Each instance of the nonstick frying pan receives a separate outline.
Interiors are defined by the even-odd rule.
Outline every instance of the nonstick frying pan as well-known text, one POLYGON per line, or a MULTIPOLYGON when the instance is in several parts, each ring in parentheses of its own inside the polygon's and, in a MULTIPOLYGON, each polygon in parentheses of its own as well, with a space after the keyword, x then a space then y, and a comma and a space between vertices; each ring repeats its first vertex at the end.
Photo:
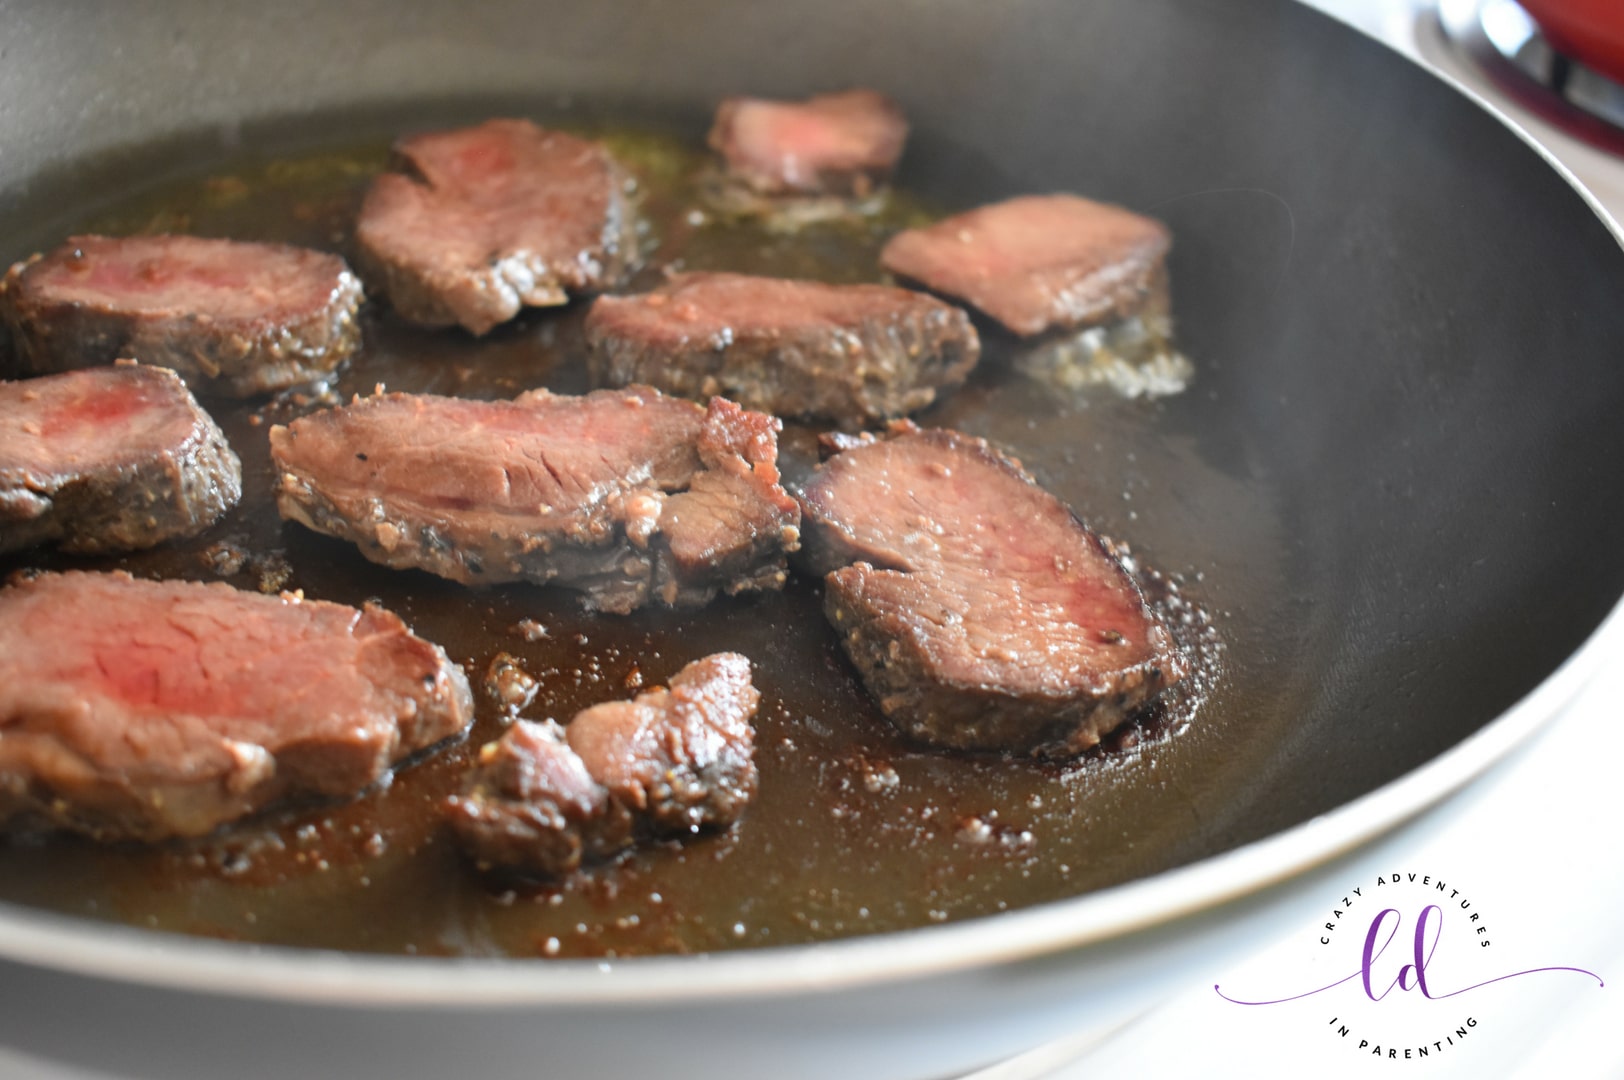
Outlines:
POLYGON ((1133 4, 483 5, 463 12, 427 3, 5 7, 0 208, 16 256, 200 154, 318 144, 414 119, 424 124, 512 109, 631 120, 697 141, 714 100, 741 91, 789 96, 860 83, 894 94, 915 122, 901 183, 934 205, 957 207, 1024 191, 1075 190, 1157 214, 1174 229, 1173 283, 1181 343, 1198 369, 1190 391, 1158 403, 1056 402, 1022 382, 999 383, 1000 437, 1093 520, 1195 585, 1227 647, 1212 706, 1185 730, 1113 765, 1112 798, 1073 822, 1092 858, 1073 896, 1012 912, 813 946, 614 963, 373 958, 190 942, 8 908, 2 923, 7 954, 44 968, 32 981, 40 995, 116 1007, 108 977, 167 985, 143 998, 141 1029, 173 1027, 151 1076, 189 1062, 181 1032, 198 1024, 241 1032, 246 1074, 301 1053, 365 1075, 367 1041, 413 1046, 427 1071, 444 1072, 480 1049, 532 1050, 560 1071, 777 1072, 941 1075, 1065 1029, 1080 1002, 1142 999, 1178 952, 1211 943, 1248 910, 1247 894, 1319 863, 1442 796, 1536 727, 1578 677, 1564 662, 1597 630, 1621 593, 1623 518, 1615 501, 1624 429, 1613 421, 1624 387, 1614 356, 1624 259, 1608 226, 1546 161, 1465 97, 1345 29, 1290 2, 1133 4))

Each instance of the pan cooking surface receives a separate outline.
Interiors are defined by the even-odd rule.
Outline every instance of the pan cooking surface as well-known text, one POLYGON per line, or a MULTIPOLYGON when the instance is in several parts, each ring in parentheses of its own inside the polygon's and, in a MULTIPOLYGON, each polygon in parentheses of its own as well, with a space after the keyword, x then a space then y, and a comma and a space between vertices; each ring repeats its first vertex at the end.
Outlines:
MULTIPOLYGON (((557 887, 505 890, 480 882, 459 860, 435 807, 459 782, 474 748, 501 732, 494 702, 483 693, 471 738, 353 803, 283 814, 196 844, 108 849, 69 837, 19 838, 0 847, 0 898, 86 916, 231 939, 363 950, 435 954, 628 955, 795 943, 937 923, 1065 897, 1179 864, 1194 850, 1214 794, 1244 786, 1272 736, 1240 685, 1218 678, 1216 635, 1248 651, 1258 634, 1235 609, 1267 607, 1278 532, 1264 492, 1212 469, 1182 426, 1203 403, 1201 376, 1182 400, 1129 401, 1108 390, 1060 392, 1013 369, 1013 343, 985 328, 989 353, 969 386, 918 419, 993 438, 1103 533, 1124 540, 1167 577, 1146 579, 1203 660, 1190 692, 1114 736, 1105 748, 1064 766, 930 753, 895 736, 858 681, 821 613, 816 583, 798 579, 782 594, 723 600, 699 611, 589 617, 569 592, 525 586, 476 589, 373 566, 348 546, 278 520, 264 434, 269 425, 382 384, 388 389, 494 398, 542 385, 561 392, 586 391, 579 329, 585 305, 527 315, 483 339, 408 327, 379 304, 367 310, 365 351, 335 382, 332 396, 207 402, 245 463, 244 504, 199 540, 93 564, 38 551, 9 559, 7 567, 118 566, 149 577, 224 578, 243 588, 289 589, 354 604, 376 597, 465 665, 476 688, 497 652, 518 656, 543 687, 525 716, 567 719, 582 707, 663 682, 689 660, 723 648, 744 651, 757 664, 760 794, 738 829, 680 844, 655 845, 557 887), (1214 636, 1203 611, 1180 597, 1211 598, 1220 628, 1214 636), (536 641, 516 627, 525 619, 546 628, 536 641)), ((178 232, 283 241, 348 252, 350 225, 367 181, 387 160, 387 139, 362 139, 305 151, 199 162, 188 174, 63 222, 61 231, 178 232)), ((847 281, 877 280, 876 251, 890 232, 932 216, 921 202, 902 194, 875 220, 824 225, 786 236, 701 213, 693 182, 705 160, 694 140, 619 128, 598 131, 638 176, 655 251, 641 286, 665 263, 847 281)), ((792 481, 811 468, 816 429, 792 425, 784 434, 785 470, 792 481)))
MULTIPOLYGON (((476 590, 372 566, 346 545, 279 522, 269 499, 265 429, 320 402, 209 403, 245 464, 245 504, 195 544, 98 563, 152 576, 225 579, 352 603, 376 596, 481 678, 495 652, 514 653, 544 684, 527 716, 558 716, 666 679, 690 659, 727 647, 757 663, 761 792, 738 831, 642 852, 555 892, 493 893, 462 867, 431 812, 477 745, 498 731, 487 699, 469 741, 353 804, 312 810, 190 848, 104 850, 72 839, 0 841, 0 899, 106 920, 246 940, 388 952, 571 956, 781 945, 987 915, 1121 883, 1258 840, 1371 791, 1462 741, 1539 684, 1596 626, 1624 588, 1624 514, 1615 498, 1624 448, 1618 244, 1564 182, 1491 119, 1376 49, 1334 49, 1336 30, 1286 6, 1180 6, 1177 22, 1160 5, 1052 8, 1052 18, 1112 23, 1097 35, 1010 22, 992 81, 965 97, 953 63, 882 78, 854 58, 850 76, 898 93, 916 123, 899 182, 911 194, 872 229, 821 228, 791 239, 688 220, 685 187, 716 95, 781 85, 749 50, 710 68, 683 60, 702 19, 642 59, 641 98, 600 80, 612 110, 557 99, 393 93, 392 104, 230 126, 44 172, 5 196, 6 258, 21 258, 75 231, 189 231, 345 250, 358 197, 396 133, 514 114, 606 135, 643 182, 661 262, 849 280, 869 279, 885 233, 915 220, 1028 191, 1073 190, 1163 218, 1175 236, 1170 268, 1180 343, 1197 372, 1187 392, 1154 402, 1058 393, 1014 371, 1011 342, 983 326, 987 354, 969 385, 918 419, 993 438, 1101 532, 1127 542, 1212 616, 1224 655, 1196 717, 1164 716, 1066 768, 918 752, 891 735, 824 624, 813 584, 688 612, 586 619, 569 593, 525 587, 476 590), (1146 65, 1201 74, 1143 92, 1146 65), (1298 49, 1270 52, 1269 28, 1289 24, 1298 49), (1247 44, 1240 63, 1211 49, 1212 36, 1247 44), (534 643, 510 632, 524 618, 548 627, 534 643), (1360 95, 1331 100, 1324 85, 1360 86, 1360 95)), ((366 351, 336 383, 335 400, 384 382, 390 389, 505 398, 533 385, 581 391, 580 307, 528 314, 484 339, 404 327, 379 303, 365 311, 366 351)), ((783 441, 791 480, 809 466, 810 430, 791 426, 783 441)), ((0 570, 86 564, 35 552, 6 559, 0 570)), ((817 64, 831 40, 810 28, 797 64, 817 64)))

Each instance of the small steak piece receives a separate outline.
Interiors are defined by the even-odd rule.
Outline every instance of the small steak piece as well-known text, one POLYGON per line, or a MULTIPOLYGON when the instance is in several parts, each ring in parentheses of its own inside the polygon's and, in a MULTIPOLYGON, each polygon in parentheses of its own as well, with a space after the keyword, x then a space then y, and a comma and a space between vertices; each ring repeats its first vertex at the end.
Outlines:
POLYGON ((979 339, 965 312, 918 292, 878 285, 838 285, 725 273, 680 274, 649 294, 598 298, 585 323, 594 380, 612 387, 644 382, 669 393, 702 400, 720 394, 749 408, 780 415, 824 418, 848 426, 900 416, 929 406, 940 391, 961 385, 979 357, 979 339))
POLYGON ((976 307, 1018 335, 1033 336, 1052 329, 1078 329, 1128 318, 1153 305, 1166 306, 1165 257, 1171 237, 1163 224, 1121 208, 1068 194, 1020 197, 960 214, 923 228, 906 230, 891 238, 880 254, 885 269, 976 307))
POLYGON ((717 653, 686 665, 670 682, 669 689, 658 688, 639 694, 634 700, 599 704, 578 714, 566 730, 570 747, 578 754, 593 778, 608 790, 611 800, 632 810, 658 834, 691 833, 707 827, 722 827, 736 820, 756 791, 757 773, 753 758, 753 719, 760 697, 752 683, 750 660, 737 653, 717 653))
POLYGON ((144 548, 203 531, 237 503, 241 492, 241 464, 213 420, 200 407, 173 370, 124 363, 0 385, 0 553, 54 541, 61 549, 84 554, 144 548))
POLYGON ((627 198, 628 177, 602 145, 520 120, 496 119, 474 127, 415 136, 396 143, 397 170, 377 177, 365 197, 355 234, 364 271, 383 287, 395 309, 407 320, 428 326, 460 325, 477 336, 516 316, 522 307, 564 305, 569 294, 598 291, 616 283, 636 257, 635 219, 627 198))
POLYGON ((799 103, 732 97, 721 102, 707 141, 722 156, 729 178, 762 195, 834 195, 864 198, 888 182, 903 151, 909 125, 899 107, 887 97, 872 90, 858 89, 821 95, 799 103))
POLYGON ((1118 558, 1063 505, 984 441, 946 430, 922 430, 904 422, 885 440, 850 441, 813 476, 803 494, 809 561, 826 572, 825 612, 884 713, 901 729, 924 742, 955 748, 1062 757, 1086 749, 1187 671, 1188 664, 1118 558))
POLYGON ((120 573, 44 574, 0 590, 0 823, 17 815, 111 840, 198 836, 288 797, 351 797, 382 778, 393 765, 464 730, 472 718, 471 696, 463 672, 439 648, 413 635, 390 611, 242 592, 222 583, 151 582, 120 573))
POLYGON ((607 790, 592 778, 581 758, 568 746, 565 730, 552 720, 538 722, 520 719, 501 738, 480 748, 477 766, 470 775, 461 794, 448 797, 442 808, 459 842, 480 869, 536 877, 564 876, 586 862, 603 860, 628 846, 634 839, 634 822, 629 809, 612 801, 607 790))
POLYGON ((759 703, 748 659, 735 653, 718 653, 686 665, 666 687, 642 693, 635 700, 604 703, 580 712, 565 730, 552 722, 519 721, 499 740, 481 748, 478 765, 462 795, 448 798, 444 809, 461 843, 480 868, 538 877, 562 876, 588 862, 610 857, 642 836, 685 836, 735 823, 758 787, 751 721, 759 703))
POLYGON ((17 356, 25 370, 42 373, 109 364, 121 356, 174 369, 199 393, 243 397, 311 382, 330 373, 355 352, 361 339, 356 315, 363 298, 360 283, 339 256, 296 247, 174 235, 124 237, 76 236, 51 252, 14 265, 0 284, 0 316, 11 331, 17 356))
POLYGON ((270 432, 272 458, 281 475, 277 498, 283 517, 357 544, 368 559, 397 568, 416 567, 467 584, 513 581, 554 582, 582 590, 592 608, 622 614, 655 600, 669 606, 699 606, 720 593, 780 587, 786 576, 786 554, 799 545, 799 506, 778 482, 777 420, 716 398, 705 408, 642 386, 575 397, 534 390, 512 401, 489 402, 389 393, 305 417, 270 432))

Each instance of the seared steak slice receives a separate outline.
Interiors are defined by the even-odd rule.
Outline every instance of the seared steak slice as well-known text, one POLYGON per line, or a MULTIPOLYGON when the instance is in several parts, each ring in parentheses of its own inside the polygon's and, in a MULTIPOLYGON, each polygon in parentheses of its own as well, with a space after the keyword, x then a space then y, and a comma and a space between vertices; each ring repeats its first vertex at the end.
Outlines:
POLYGON ((728 98, 720 104, 707 142, 722 156, 729 178, 762 195, 836 195, 863 198, 888 182, 902 153, 909 126, 900 108, 888 98, 872 90, 859 89, 815 96, 802 103, 746 98, 728 98))
POLYGON ((826 572, 825 611, 886 717, 917 739, 946 747, 1062 756, 1084 750, 1186 672, 1188 665, 1116 556, 1057 499, 1038 488, 1016 463, 979 440, 955 432, 898 425, 889 439, 852 441, 817 471, 803 494, 810 562, 826 572))
POLYGON ((798 548, 799 507, 777 482, 777 420, 716 398, 707 409, 642 386, 575 397, 534 390, 512 401, 487 402, 400 394, 376 396, 272 428, 272 457, 281 475, 277 502, 284 517, 357 544, 366 557, 389 566, 420 568, 466 584, 512 581, 555 582, 584 591, 591 607, 621 614, 655 600, 673 607, 699 605, 724 592, 781 587, 788 553, 798 548))
POLYGON ((733 653, 718 653, 686 665, 666 687, 584 710, 563 730, 554 723, 517 722, 501 739, 480 749, 479 766, 461 795, 448 798, 445 811, 465 849, 480 867, 537 876, 558 876, 625 848, 639 835, 678 836, 730 825, 739 818, 758 785, 751 721, 759 700, 747 658, 733 653))
POLYGON ((0 284, 0 314, 11 331, 17 356, 25 370, 40 373, 103 365, 125 356, 178 371, 198 393, 245 397, 305 383, 330 373, 357 349, 361 337, 355 315, 362 300, 361 285, 339 256, 296 247, 184 236, 161 235, 124 237, 76 236, 51 252, 14 265, 0 284))
POLYGON ((738 653, 717 653, 686 665, 665 687, 638 694, 635 700, 599 704, 578 714, 567 729, 567 740, 593 778, 607 789, 612 800, 644 819, 657 834, 690 833, 706 827, 725 826, 738 818, 757 788, 752 722, 760 697, 752 683, 750 661, 738 653))
POLYGON ((464 675, 439 648, 417 637, 390 611, 242 592, 223 584, 139 581, 122 573, 45 574, 0 590, 0 821, 20 815, 107 839, 197 836, 290 796, 348 797, 366 789, 403 758, 461 732, 471 720, 471 696, 464 675))
POLYGON ((482 747, 462 794, 448 797, 443 809, 462 847, 480 868, 536 877, 563 876, 586 862, 602 860, 628 846, 635 836, 631 810, 612 801, 607 790, 591 776, 581 758, 567 743, 565 730, 553 721, 517 720, 501 738, 482 747))
POLYGON ((474 127, 404 138, 395 146, 398 170, 377 177, 366 195, 355 233, 364 270, 383 287, 395 309, 408 320, 430 326, 460 325, 477 335, 517 315, 521 307, 565 304, 569 294, 598 291, 616 283, 636 256, 635 219, 626 194, 628 178, 602 145, 520 120, 496 119, 474 127))
POLYGON ((1031 336, 1053 329, 1077 329, 1117 321, 1167 304, 1164 259, 1171 241, 1163 224, 1121 208, 1068 194, 1020 197, 960 214, 926 227, 899 232, 882 250, 881 262, 885 269, 976 307, 1018 335, 1031 336))
POLYGON ((216 425, 200 408, 174 371, 164 368, 125 364, 0 384, 0 552, 53 542, 66 551, 88 553, 145 548, 173 538, 196 535, 237 503, 241 492, 241 464, 216 425))
POLYGON ((964 312, 918 292, 878 285, 838 285, 725 273, 681 274, 650 293, 625 297, 604 296, 595 301, 585 324, 593 376, 599 383, 614 386, 645 382, 667 392, 702 400, 720 394, 749 408, 780 415, 818 417, 849 426, 905 415, 930 405, 940 391, 961 385, 979 356, 979 339, 964 312))

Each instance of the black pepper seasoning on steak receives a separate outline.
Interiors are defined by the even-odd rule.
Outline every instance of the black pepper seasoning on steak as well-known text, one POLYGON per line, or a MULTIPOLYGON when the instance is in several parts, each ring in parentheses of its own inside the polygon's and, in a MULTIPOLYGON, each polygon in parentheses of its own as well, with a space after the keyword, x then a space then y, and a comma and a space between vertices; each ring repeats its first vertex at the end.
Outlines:
POLYGON ((947 430, 922 430, 903 422, 886 439, 844 440, 845 448, 820 467, 803 492, 808 562, 826 576, 825 612, 883 712, 898 727, 922 741, 947 747, 1051 756, 1072 755, 1093 745, 1137 708, 1183 677, 1189 666, 1117 557, 1058 500, 1040 488, 1011 460, 977 439, 947 430))
POLYGON ((976 307, 1018 335, 1030 337, 1052 330, 1076 330, 1138 316, 1165 315, 1168 304, 1164 261, 1171 237, 1163 224, 1122 208, 1066 194, 1020 197, 959 214, 923 228, 905 230, 891 239, 881 252, 881 264, 889 271, 976 307))
POLYGON ((242 592, 222 583, 150 582, 121 573, 44 574, 0 589, 0 824, 18 816, 112 840, 197 836, 289 797, 350 797, 378 781, 394 764, 465 730, 472 717, 471 695, 463 672, 437 647, 415 636, 390 611, 242 592))
POLYGON ((516 316, 522 307, 564 305, 569 295, 599 291, 616 284, 637 257, 634 214, 627 198, 628 177, 602 145, 520 120, 494 119, 477 126, 404 138, 395 145, 396 170, 376 177, 365 198, 355 232, 362 268, 406 320, 430 326, 460 325, 477 336, 516 316))
POLYGON ((121 237, 75 236, 53 251, 14 265, 0 284, 0 315, 11 332, 17 357, 25 372, 44 373, 104 365, 123 357, 176 370, 197 393, 243 397, 307 383, 331 373, 356 351, 361 338, 356 316, 363 297, 360 283, 339 256, 290 246, 173 235, 121 237))
POLYGON ((0 384, 0 553, 52 542, 68 552, 88 553, 138 549, 202 532, 239 501, 241 489, 241 465, 220 431, 171 369, 125 364, 0 384))
POLYGON ((478 766, 461 794, 446 800, 445 812, 463 846, 480 868, 538 877, 562 876, 588 862, 607 858, 634 842, 638 835, 681 836, 730 825, 739 818, 758 786, 751 721, 759 703, 747 658, 733 653, 717 653, 685 666, 666 687, 583 710, 565 729, 552 722, 518 721, 502 738, 481 748, 478 766))
POLYGON ((650 602, 695 607, 724 592, 779 588, 786 577, 786 554, 799 546, 799 504, 778 484, 776 419, 715 398, 707 408, 641 386, 574 397, 533 390, 512 401, 483 402, 423 395, 387 394, 305 417, 270 432, 273 461, 281 476, 277 496, 282 516, 356 544, 371 560, 398 568, 417 567, 466 584, 512 581, 553 582, 579 589, 595 609, 623 614, 650 602))
POLYGON ((585 324, 592 372, 596 382, 613 387, 642 382, 681 396, 704 400, 717 393, 751 408, 780 415, 818 417, 851 427, 916 412, 964 381, 980 355, 978 335, 964 312, 920 293, 882 285, 839 285, 726 273, 691 273, 679 275, 649 293, 624 297, 604 296, 595 301, 585 324))

